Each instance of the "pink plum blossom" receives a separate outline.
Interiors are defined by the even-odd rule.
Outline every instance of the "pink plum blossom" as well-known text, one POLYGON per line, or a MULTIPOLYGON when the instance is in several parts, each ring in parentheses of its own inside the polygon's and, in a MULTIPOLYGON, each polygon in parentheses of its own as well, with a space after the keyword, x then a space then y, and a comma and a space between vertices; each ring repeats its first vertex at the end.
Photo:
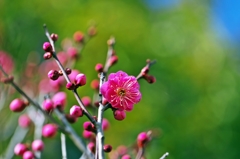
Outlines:
POLYGON ((106 98, 112 106, 114 108, 121 110, 131 111, 133 109, 133 105, 137 103, 141 100, 141 94, 139 90, 139 85, 136 78, 134 76, 130 76, 126 73, 122 71, 118 71, 117 73, 111 73, 108 78, 108 81, 103 84, 101 88, 101 92, 104 98, 106 98))

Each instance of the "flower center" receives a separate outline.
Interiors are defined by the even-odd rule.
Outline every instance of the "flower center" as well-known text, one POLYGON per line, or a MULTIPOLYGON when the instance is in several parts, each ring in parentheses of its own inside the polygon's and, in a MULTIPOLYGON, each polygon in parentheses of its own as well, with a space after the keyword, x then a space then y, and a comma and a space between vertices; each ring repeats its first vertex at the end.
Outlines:
POLYGON ((118 88, 117 91, 118 96, 125 96, 126 92, 124 89, 120 88, 118 88))

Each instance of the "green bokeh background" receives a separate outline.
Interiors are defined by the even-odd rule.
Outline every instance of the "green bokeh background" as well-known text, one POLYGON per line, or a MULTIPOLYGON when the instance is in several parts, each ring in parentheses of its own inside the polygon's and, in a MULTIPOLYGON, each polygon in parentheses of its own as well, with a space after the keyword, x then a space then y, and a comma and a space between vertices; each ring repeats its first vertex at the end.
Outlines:
MULTIPOLYGON (((42 26, 45 22, 48 26, 49 30, 58 34, 61 40, 67 37, 71 38, 75 31, 80 30, 85 32, 90 25, 95 23, 98 31, 97 36, 90 40, 84 49, 82 58, 75 67, 87 75, 88 85, 79 90, 80 96, 92 95, 93 91, 89 88, 91 80, 97 77, 94 69, 95 63, 104 62, 107 50, 106 40, 113 35, 116 39, 115 49, 119 58, 118 64, 109 70, 113 72, 122 70, 132 75, 137 75, 139 71, 145 64, 146 58, 157 59, 157 64, 152 67, 150 73, 156 77, 157 82, 151 85, 144 81, 140 81, 143 100, 135 106, 132 112, 127 113, 127 118, 121 122, 114 120, 111 111, 106 112, 105 117, 109 119, 111 126, 106 133, 105 143, 112 144, 113 149, 122 144, 129 146, 135 141, 138 133, 152 129, 156 129, 161 132, 159 137, 154 139, 146 150, 146 157, 150 159, 158 158, 166 152, 170 153, 169 159, 184 159, 189 158, 200 159, 205 158, 232 159, 240 157, 239 95, 240 85, 239 78, 239 61, 236 57, 236 50, 224 41, 217 38, 209 24, 210 20, 209 1, 184 1, 180 4, 170 8, 162 8, 158 10, 150 10, 141 0, 131 0, 127 1, 117 0, 104 0, 100 1, 90 0, 62 0, 34 1, 0 0, 0 50, 4 50, 13 56, 15 63, 15 72, 19 74, 24 70, 27 55, 33 51, 43 55, 42 44, 46 39, 42 26)), ((61 158, 59 135, 53 139, 45 139, 46 147, 43 153, 43 158, 61 158)), ((14 98, 10 96, 6 108, 1 111, 1 132, 5 134, 9 130, 6 122, 10 117, 17 120, 19 114, 11 113, 8 109, 8 103, 14 98)), ((78 158, 80 154, 70 140, 68 140, 68 155, 70 159, 78 158)), ((73 126, 80 135, 82 131, 82 124, 87 118, 82 118, 73 126)), ((9 139, 3 140, 0 136, 1 154, 5 149, 9 139)), ((76 102, 69 92, 68 108, 76 102)), ((26 140, 30 140, 32 136, 28 135, 26 140)), ((60 48, 60 42, 56 45, 60 48)))

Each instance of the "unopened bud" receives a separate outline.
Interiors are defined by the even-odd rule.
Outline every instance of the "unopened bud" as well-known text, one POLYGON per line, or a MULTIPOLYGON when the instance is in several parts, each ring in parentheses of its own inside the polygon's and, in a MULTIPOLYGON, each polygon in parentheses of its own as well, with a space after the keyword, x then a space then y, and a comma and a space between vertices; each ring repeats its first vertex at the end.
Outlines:
POLYGON ((110 57, 109 61, 108 61, 110 66, 112 66, 112 65, 117 63, 118 59, 118 56, 114 55, 110 57))
POLYGON ((93 132, 85 130, 83 132, 83 137, 87 139, 92 139, 94 136, 93 132))
POLYGON ((49 138, 47 137, 52 137, 56 134, 57 130, 57 126, 54 124, 47 124, 43 126, 42 130, 42 134, 43 136, 49 138))
POLYGON ((91 26, 88 30, 88 34, 89 36, 93 36, 96 35, 97 31, 95 27, 93 26, 91 26))
POLYGON ((83 112, 82 108, 76 105, 75 105, 71 107, 70 111, 70 115, 72 116, 79 117, 83 116, 83 112))
POLYGON ((50 36, 53 41, 57 41, 58 39, 58 35, 54 33, 52 33, 51 36, 50 36))
POLYGON ((87 146, 91 152, 94 153, 95 151, 95 143, 94 142, 90 142, 90 144, 89 142, 87 146))
POLYGON ((83 96, 85 97, 82 97, 82 101, 85 107, 89 107, 91 104, 91 98, 87 96, 83 96))
POLYGON ((47 52, 52 52, 52 47, 50 43, 48 42, 44 42, 43 46, 43 50, 47 52))
POLYGON ((149 71, 149 67, 145 66, 147 67, 144 67, 141 71, 142 75, 146 75, 149 71))
POLYGON ((1 81, 6 84, 11 83, 9 82, 13 82, 14 78, 13 76, 10 76, 6 78, 3 78, 1 81))
POLYGON ((35 151, 42 151, 44 148, 44 144, 42 140, 38 139, 36 141, 35 139, 32 143, 32 150, 35 151))
POLYGON ((126 114, 125 111, 115 110, 114 113, 114 117, 115 119, 120 121, 125 119, 126 118, 126 114))
POLYGON ((97 65, 96 63, 95 70, 100 73, 101 72, 103 71, 103 65, 100 63, 98 63, 97 65))
POLYGON ((53 80, 57 80, 59 76, 59 75, 58 71, 54 70, 50 70, 48 73, 48 77, 53 80))
POLYGON ((71 114, 66 114, 65 116, 69 123, 75 123, 77 121, 77 117, 75 116, 69 115, 71 114))
POLYGON ((74 90, 76 88, 74 83, 69 82, 69 83, 66 84, 66 88, 69 90, 74 90))
POLYGON ((67 75, 71 74, 72 70, 70 68, 66 68, 65 71, 67 75))
POLYGON ((53 100, 47 99, 43 101, 43 105, 42 106, 45 111, 49 112, 54 108, 53 104, 54 105, 52 101, 53 100))
POLYGON ((28 115, 24 114, 20 116, 18 120, 19 127, 20 125, 22 128, 26 128, 30 126, 31 122, 31 120, 28 115))
POLYGON ((91 83, 91 87, 96 90, 100 89, 99 88, 99 80, 97 79, 93 80, 91 83))
POLYGON ((104 152, 108 152, 106 153, 111 152, 112 148, 112 146, 108 144, 106 146, 105 144, 103 148, 104 152))
POLYGON ((46 52, 46 54, 45 52, 43 56, 45 60, 50 59, 52 57, 52 53, 50 52, 46 52))
POLYGON ((70 47, 69 49, 68 47, 67 54, 68 54, 70 58, 74 59, 78 57, 78 50, 74 47, 70 47))
POLYGON ((35 157, 33 153, 34 152, 29 151, 25 151, 27 152, 24 152, 23 157, 23 159, 34 159, 35 157))
POLYGON ((156 78, 155 77, 150 75, 147 75, 143 77, 147 80, 147 82, 151 84, 156 82, 156 78))
POLYGON ((90 131, 94 131, 95 130, 94 126, 91 122, 87 121, 83 123, 83 126, 84 130, 90 131))
POLYGON ((18 99, 14 99, 10 104, 10 110, 14 112, 19 112, 23 111, 26 106, 26 105, 22 99, 16 98, 18 99))
POLYGON ((22 156, 24 153, 25 152, 27 151, 27 146, 25 144, 19 143, 14 147, 14 153, 19 156, 22 156))
POLYGON ((53 104, 54 102, 54 107, 56 108, 57 107, 63 109, 64 105, 65 107, 67 97, 65 92, 59 92, 55 94, 52 98, 53 104))
POLYGON ((131 156, 126 154, 127 155, 122 156, 122 158, 120 159, 131 159, 131 156))
POLYGON ((139 147, 143 147, 147 142, 148 140, 149 142, 149 138, 146 132, 142 132, 138 135, 137 139, 137 143, 139 147))
POLYGON ((108 129, 110 124, 109 125, 109 121, 105 118, 103 118, 102 123, 102 128, 104 131, 108 129))
POLYGON ((84 86, 86 83, 86 78, 85 74, 79 73, 81 74, 79 74, 75 77, 75 81, 74 79, 76 85, 79 86, 84 86))
POLYGON ((82 32, 78 31, 76 32, 75 32, 73 37, 76 42, 83 42, 84 38, 84 34, 82 32))

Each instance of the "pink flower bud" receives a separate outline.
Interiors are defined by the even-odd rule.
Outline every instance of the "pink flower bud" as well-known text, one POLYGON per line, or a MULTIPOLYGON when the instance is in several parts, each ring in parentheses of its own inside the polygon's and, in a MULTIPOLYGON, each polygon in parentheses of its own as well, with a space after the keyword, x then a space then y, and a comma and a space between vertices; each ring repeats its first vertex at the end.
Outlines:
POLYGON ((82 86, 86 84, 86 78, 85 74, 79 73, 81 74, 79 74, 75 77, 75 81, 74 79, 76 85, 78 86, 82 86))
POLYGON ((73 37, 76 42, 83 42, 84 38, 84 34, 82 32, 78 31, 76 32, 75 32, 73 37))
POLYGON ((99 81, 100 80, 96 79, 92 81, 91 84, 91 88, 92 88, 96 90, 100 89, 99 88, 99 81))
POLYGON ((70 75, 72 71, 70 68, 66 68, 65 71, 67 75, 70 75))
POLYGON ((97 72, 102 72, 103 70, 103 65, 101 63, 97 63, 99 64, 96 64, 95 69, 97 72))
POLYGON ((102 102, 103 105, 106 105, 108 103, 107 99, 103 97, 102 102))
POLYGON ((48 73, 48 77, 53 80, 57 80, 59 76, 59 74, 57 70, 50 70, 48 73))
POLYGON ((77 117, 75 116, 69 115, 71 114, 66 114, 65 116, 69 123, 75 123, 77 121, 77 117))
POLYGON ((50 43, 48 42, 44 42, 43 46, 43 50, 45 50, 47 52, 52 52, 52 47, 50 43))
POLYGON ((50 36, 53 41, 57 41, 58 39, 58 35, 54 33, 52 33, 51 36, 50 36))
POLYGON ((26 106, 26 105, 22 99, 16 98, 18 99, 14 99, 10 104, 10 110, 14 112, 19 112, 23 111, 26 106))
POLYGON ((43 141, 38 139, 39 140, 34 140, 32 143, 32 150, 35 151, 42 151, 44 149, 44 145, 43 141))
POLYGON ((47 124, 43 126, 42 131, 42 135, 45 137, 52 137, 56 134, 57 130, 57 126, 54 124, 47 124))
POLYGON ((67 53, 70 57, 70 58, 74 59, 77 58, 78 54, 78 50, 76 48, 72 47, 70 47, 69 49, 68 47, 67 53))
POLYGON ((53 108, 53 104, 52 100, 48 99, 47 99, 43 101, 43 109, 48 112, 50 112, 54 107, 53 108))
POLYGON ((69 90, 74 90, 76 88, 74 83, 69 82, 69 83, 66 84, 66 88, 69 90))
POLYGON ((66 103, 66 99, 67 97, 65 92, 59 92, 55 94, 52 98, 53 104, 54 102, 54 107, 57 108, 55 107, 63 108, 64 107, 66 103))
POLYGON ((77 117, 79 117, 83 116, 83 110, 81 109, 82 108, 76 105, 75 105, 71 107, 70 111, 70 115, 77 117))
POLYGON ((50 52, 46 52, 46 54, 45 52, 43 56, 45 60, 50 59, 52 57, 52 53, 50 52))
POLYGON ((34 159, 35 157, 33 153, 34 152, 29 151, 25 151, 27 152, 24 152, 23 157, 23 159, 34 159))
POLYGON ((17 155, 22 156, 25 151, 27 151, 27 146, 25 144, 19 143, 14 147, 14 153, 17 155))
POLYGON ((147 82, 151 84, 156 82, 156 78, 154 76, 148 75, 150 76, 144 76, 144 77, 147 81, 147 82))
POLYGON ((103 118, 102 123, 102 128, 103 130, 107 130, 108 129, 110 124, 109 123, 107 119, 105 118, 103 118))
POLYGON ((87 121, 83 123, 83 126, 84 130, 90 131, 94 131, 95 130, 94 125, 89 121, 87 121))
POLYGON ((93 154, 95 151, 95 143, 93 142, 89 142, 91 143, 88 143, 87 147, 88 147, 93 154))
POLYGON ((127 147, 123 145, 121 145, 117 147, 117 150, 118 154, 122 156, 126 154, 128 151, 127 147))
POLYGON ((82 97, 82 101, 85 107, 86 106, 87 107, 91 105, 91 98, 87 96, 83 96, 85 97, 82 97))
POLYGON ((22 128, 26 128, 30 126, 31 122, 31 120, 28 115, 24 114, 20 116, 18 120, 19 127, 20 125, 22 128))
POLYGON ((111 57, 110 57, 109 61, 108 61, 110 66, 114 65, 113 64, 117 63, 118 59, 118 56, 114 55, 111 57))
POLYGON ((104 152, 108 152, 106 153, 111 152, 112 148, 112 146, 108 144, 106 146, 105 144, 103 148, 104 152))
POLYGON ((127 155, 124 155, 124 157, 123 155, 121 159, 131 159, 131 156, 127 155))
POLYGON ((149 71, 149 67, 145 66, 147 67, 144 67, 141 71, 142 75, 146 75, 149 71))
POLYGON ((73 82, 74 81, 76 76, 81 73, 77 70, 75 69, 74 68, 71 72, 71 74, 69 74, 70 81, 73 82))
POLYGON ((83 137, 87 139, 92 139, 94 135, 93 132, 85 130, 83 132, 83 137))
POLYGON ((115 119, 120 121, 126 118, 126 114, 125 111, 115 110, 114 113, 114 117, 115 119))
POLYGON ((138 135, 137 139, 137 143, 139 147, 143 147, 145 143, 149 140, 149 138, 146 132, 142 132, 138 135))

